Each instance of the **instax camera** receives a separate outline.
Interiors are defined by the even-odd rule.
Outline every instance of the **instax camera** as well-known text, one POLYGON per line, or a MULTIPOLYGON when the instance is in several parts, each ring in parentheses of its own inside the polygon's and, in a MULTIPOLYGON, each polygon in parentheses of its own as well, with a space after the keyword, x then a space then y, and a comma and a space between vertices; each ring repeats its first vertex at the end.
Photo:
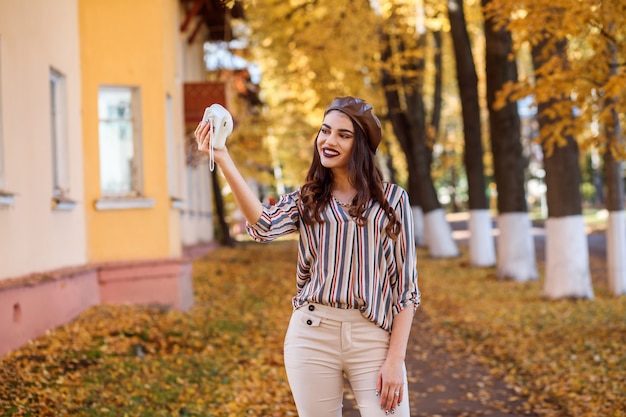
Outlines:
POLYGON ((209 167, 212 172, 214 168, 214 164, 213 149, 223 149, 227 138, 232 133, 233 127, 233 122, 232 115, 224 107, 216 103, 206 108, 201 122, 210 123, 211 137, 209 151, 209 167))
POLYGON ((224 107, 219 104, 215 103, 205 109, 202 121, 211 123, 211 144, 214 149, 220 149, 224 148, 227 137, 232 133, 233 127, 233 120, 231 114, 224 107))

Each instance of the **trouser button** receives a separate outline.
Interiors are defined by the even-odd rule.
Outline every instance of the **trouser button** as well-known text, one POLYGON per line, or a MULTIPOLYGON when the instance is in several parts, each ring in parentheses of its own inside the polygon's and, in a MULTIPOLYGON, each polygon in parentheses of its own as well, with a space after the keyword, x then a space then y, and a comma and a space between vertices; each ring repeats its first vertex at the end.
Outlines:
POLYGON ((315 310, 315 306, 313 305, 309 305, 308 308, 310 311, 314 311, 315 310))
POLYGON ((312 320, 308 319, 306 323, 309 325, 312 325, 313 321, 312 323, 312 320))

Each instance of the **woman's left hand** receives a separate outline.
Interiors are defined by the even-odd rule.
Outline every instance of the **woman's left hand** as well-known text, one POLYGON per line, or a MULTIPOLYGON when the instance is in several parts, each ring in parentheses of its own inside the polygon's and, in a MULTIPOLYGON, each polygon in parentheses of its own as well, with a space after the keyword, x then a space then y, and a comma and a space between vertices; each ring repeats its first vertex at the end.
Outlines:
POLYGON ((400 359, 396 359, 388 357, 383 364, 378 375, 377 390, 380 397, 380 404, 382 409, 389 413, 394 413, 397 406, 402 402, 404 394, 404 361, 400 359))

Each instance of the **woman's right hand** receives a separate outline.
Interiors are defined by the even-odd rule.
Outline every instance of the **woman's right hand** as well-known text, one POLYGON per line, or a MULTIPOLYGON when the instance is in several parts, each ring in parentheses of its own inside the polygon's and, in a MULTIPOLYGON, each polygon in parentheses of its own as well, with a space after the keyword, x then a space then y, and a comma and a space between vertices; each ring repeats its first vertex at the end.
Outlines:
MULTIPOLYGON (((194 132, 199 151, 209 156, 210 152, 211 131, 212 131, 210 122, 200 122, 194 132)), ((223 156, 227 154, 227 150, 225 146, 224 148, 220 149, 213 149, 213 157, 216 163, 220 164, 223 156)))
POLYGON ((198 147, 198 150, 204 153, 208 153, 210 144, 211 134, 211 122, 203 122, 201 121, 195 130, 194 133, 198 147))

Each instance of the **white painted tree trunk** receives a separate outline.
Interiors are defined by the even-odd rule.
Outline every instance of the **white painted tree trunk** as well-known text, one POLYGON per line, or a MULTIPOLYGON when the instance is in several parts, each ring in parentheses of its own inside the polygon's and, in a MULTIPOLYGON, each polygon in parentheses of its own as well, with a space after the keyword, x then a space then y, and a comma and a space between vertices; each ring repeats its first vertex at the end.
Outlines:
POLYGON ((424 240, 424 217, 422 209, 420 206, 412 206, 413 217, 414 223, 414 231, 415 245, 419 247, 423 247, 425 245, 424 240))
POLYGON ((509 279, 522 282, 534 280, 538 279, 538 274, 536 266, 536 260, 533 237, 531 231, 531 224, 529 215, 525 212, 501 213, 497 219, 499 234, 497 241, 497 255, 496 273, 498 278, 509 279))
POLYGON ((424 237, 425 243, 429 251, 429 255, 436 258, 455 257, 460 254, 456 243, 452 237, 451 227, 446 218, 444 209, 440 208, 424 214, 424 237))
POLYGON ((490 211, 487 209, 470 210, 468 223, 469 237, 469 256, 471 265, 479 267, 487 267, 495 265, 496 261, 492 222, 490 211))
POLYGON ((557 218, 547 218, 546 223, 546 274, 543 292, 545 297, 552 299, 571 298, 582 298, 593 299, 594 295, 591 283, 591 278, 589 266, 589 259, 588 244, 583 216, 576 215, 557 218))
POLYGON ((618 211, 610 211, 606 233, 607 265, 609 288, 614 295, 626 295, 626 218, 623 210, 618 211))

